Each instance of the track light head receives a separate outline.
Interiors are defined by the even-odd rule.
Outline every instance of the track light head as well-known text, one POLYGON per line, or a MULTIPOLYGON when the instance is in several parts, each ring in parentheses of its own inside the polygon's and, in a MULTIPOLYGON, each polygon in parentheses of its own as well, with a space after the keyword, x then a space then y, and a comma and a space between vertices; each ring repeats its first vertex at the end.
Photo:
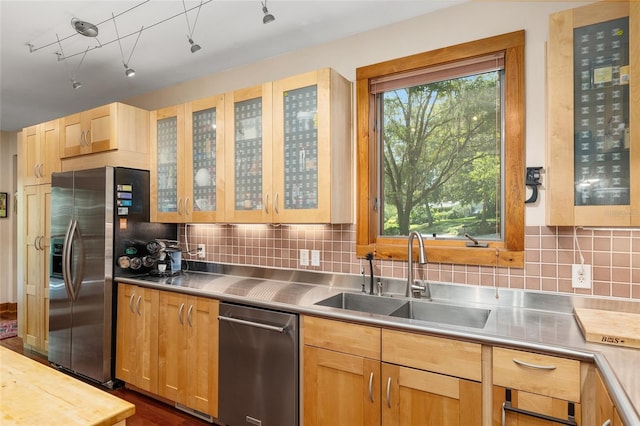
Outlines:
POLYGON ((73 89, 77 90, 82 87, 82 84, 74 79, 73 81, 72 79, 72 85, 73 89))
POLYGON ((267 24, 273 22, 275 19, 275 17, 270 13, 269 12, 266 5, 266 1, 264 2, 262 2, 262 10, 264 14, 263 20, 263 24, 267 24))
POLYGON ((125 70, 125 74, 127 77, 131 77, 135 76, 135 70, 131 68, 126 64, 124 64, 125 70))
POLYGON ((190 51, 191 49, 191 53, 194 53, 200 50, 201 48, 201 46, 195 43, 194 42, 190 36, 188 39, 188 40, 191 46, 190 51))

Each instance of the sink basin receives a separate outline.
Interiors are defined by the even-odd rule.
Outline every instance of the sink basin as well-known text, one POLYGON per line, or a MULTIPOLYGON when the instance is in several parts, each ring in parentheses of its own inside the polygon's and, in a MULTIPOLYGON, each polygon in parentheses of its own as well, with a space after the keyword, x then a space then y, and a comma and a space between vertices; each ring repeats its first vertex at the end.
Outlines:
POLYGON ((484 328, 491 310, 487 309, 452 305, 442 304, 431 302, 409 301, 390 314, 391 316, 451 325, 456 325, 477 328, 484 328))
POLYGON ((403 305, 407 304, 408 300, 376 296, 359 293, 353 293, 343 292, 314 304, 317 305, 377 314, 388 315, 397 310, 403 305))

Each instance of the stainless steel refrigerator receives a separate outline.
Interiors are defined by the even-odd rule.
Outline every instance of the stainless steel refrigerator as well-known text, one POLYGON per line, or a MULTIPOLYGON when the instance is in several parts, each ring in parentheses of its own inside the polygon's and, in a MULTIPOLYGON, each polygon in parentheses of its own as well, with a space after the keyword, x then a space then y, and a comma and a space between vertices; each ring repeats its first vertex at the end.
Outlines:
POLYGON ((176 225, 155 224, 149 223, 149 171, 124 168, 104 167, 95 169, 57 173, 52 174, 51 207, 51 252, 48 359, 54 365, 109 387, 114 386, 116 302, 116 287, 113 279, 120 274, 142 274, 147 272, 144 267, 134 270, 120 268, 116 261, 122 254, 143 256, 144 242, 156 238, 176 238, 176 225))

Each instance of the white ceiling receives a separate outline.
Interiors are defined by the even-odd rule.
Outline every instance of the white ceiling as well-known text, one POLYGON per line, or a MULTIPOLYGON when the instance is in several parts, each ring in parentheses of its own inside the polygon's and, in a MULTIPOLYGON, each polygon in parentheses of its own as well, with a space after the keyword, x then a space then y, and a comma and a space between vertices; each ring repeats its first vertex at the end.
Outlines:
POLYGON ((0 130, 15 131, 27 126, 115 101, 129 98, 162 88, 285 53, 335 40, 404 20, 459 3, 459 0, 364 0, 354 1, 326 0, 268 1, 267 7, 277 20, 269 24, 263 24, 262 4, 257 0, 205 0, 198 17, 198 1, 165 0, 111 1, 0 1, 0 130), (70 24, 73 18, 98 25, 98 37, 90 38, 77 34, 70 24), (187 17, 193 30, 193 40, 203 47, 199 52, 191 53, 189 47, 187 17), (126 78, 122 56, 136 70, 135 78, 126 78), (83 84, 77 91, 72 88, 72 77, 83 84), (56 53, 62 52, 68 59, 59 61, 56 53), (116 27, 121 38, 122 54, 116 36, 116 27), (30 52, 27 42, 32 44, 34 52, 30 52), (134 50, 138 32, 140 37, 134 50))

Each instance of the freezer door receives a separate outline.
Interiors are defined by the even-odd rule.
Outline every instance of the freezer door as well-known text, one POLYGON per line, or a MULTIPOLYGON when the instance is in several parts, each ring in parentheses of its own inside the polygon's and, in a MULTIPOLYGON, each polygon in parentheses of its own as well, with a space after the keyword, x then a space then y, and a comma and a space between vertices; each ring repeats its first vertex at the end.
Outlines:
MULTIPOLYGON (((70 367, 71 363, 71 338, 72 316, 72 302, 62 278, 50 276, 49 289, 49 334, 48 357, 49 361, 61 366, 70 367)), ((73 172, 54 173, 52 177, 51 204, 51 240, 63 240, 73 220, 73 172)), ((67 244, 66 240, 63 245, 67 244)))
POLYGON ((71 359, 71 370, 103 383, 111 379, 112 272, 113 216, 113 168, 108 167, 74 172, 74 216, 77 223, 72 243, 72 274, 74 278, 81 277, 72 308, 71 359))

